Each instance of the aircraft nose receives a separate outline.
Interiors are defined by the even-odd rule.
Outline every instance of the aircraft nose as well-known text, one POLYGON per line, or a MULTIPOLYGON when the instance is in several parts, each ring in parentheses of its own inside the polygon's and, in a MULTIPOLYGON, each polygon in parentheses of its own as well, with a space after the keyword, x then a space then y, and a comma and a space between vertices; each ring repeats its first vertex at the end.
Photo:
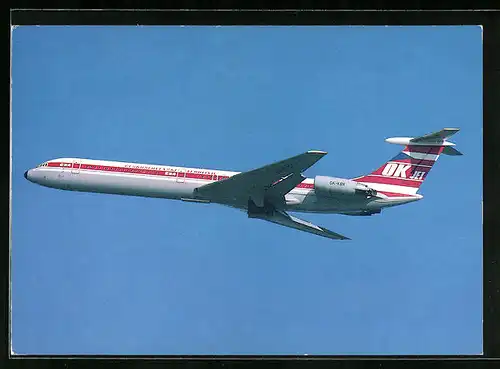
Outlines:
POLYGON ((28 176, 29 174, 29 170, 28 170, 24 172, 24 178, 28 180, 29 180, 28 176))

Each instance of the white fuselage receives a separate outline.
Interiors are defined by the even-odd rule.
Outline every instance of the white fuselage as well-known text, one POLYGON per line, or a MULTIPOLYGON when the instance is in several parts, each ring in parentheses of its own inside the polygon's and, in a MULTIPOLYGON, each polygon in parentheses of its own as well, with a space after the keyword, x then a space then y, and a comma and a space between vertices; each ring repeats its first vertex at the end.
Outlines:
MULTIPOLYGON (((188 201, 199 201, 193 195, 194 189, 209 183, 231 177, 240 172, 217 170, 131 163, 72 158, 61 158, 48 161, 26 172, 25 177, 30 181, 48 187, 66 190, 173 199, 188 201)), ((314 188, 314 178, 307 178, 285 196, 286 203, 285 210, 301 212, 342 213, 350 213, 378 211, 384 207, 398 205, 417 200, 422 196, 381 198, 374 198, 368 199, 356 197, 321 197, 316 195, 314 188)), ((222 204, 245 209, 246 203, 229 201, 222 204)))

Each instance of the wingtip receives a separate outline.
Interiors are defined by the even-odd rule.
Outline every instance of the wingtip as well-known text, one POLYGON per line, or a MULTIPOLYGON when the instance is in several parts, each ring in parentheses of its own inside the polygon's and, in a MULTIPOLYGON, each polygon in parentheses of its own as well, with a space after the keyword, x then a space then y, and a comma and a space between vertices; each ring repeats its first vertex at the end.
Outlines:
POLYGON ((310 154, 315 154, 326 155, 327 153, 327 152, 319 150, 310 150, 306 152, 310 154))

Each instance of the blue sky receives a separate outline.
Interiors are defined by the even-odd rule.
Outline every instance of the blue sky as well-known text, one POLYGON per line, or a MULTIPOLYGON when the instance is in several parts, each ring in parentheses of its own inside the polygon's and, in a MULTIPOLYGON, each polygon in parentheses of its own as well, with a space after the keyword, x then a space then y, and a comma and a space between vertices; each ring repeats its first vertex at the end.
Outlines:
POLYGON ((15 353, 59 354, 474 354, 482 353, 482 53, 481 28, 472 27, 18 27, 12 37, 12 346, 15 353), (462 128, 452 139, 465 156, 440 158, 420 190, 424 200, 388 210, 371 217, 308 214, 299 216, 352 238, 346 242, 335 241, 245 217, 243 213, 221 206, 192 204, 166 200, 71 192, 45 188, 26 181, 22 172, 44 161, 64 156, 246 171, 314 148, 330 153, 304 174, 354 177, 375 170, 402 148, 383 142, 389 136, 419 136, 445 127, 462 128))

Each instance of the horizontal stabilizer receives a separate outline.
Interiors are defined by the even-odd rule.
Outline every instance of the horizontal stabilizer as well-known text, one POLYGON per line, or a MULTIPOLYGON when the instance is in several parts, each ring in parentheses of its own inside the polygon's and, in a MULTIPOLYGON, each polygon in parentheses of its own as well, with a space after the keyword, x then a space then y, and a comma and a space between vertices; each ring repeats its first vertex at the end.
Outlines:
POLYGON ((349 240, 350 238, 344 236, 304 220, 294 217, 283 211, 276 210, 269 214, 265 214, 253 215, 252 217, 265 220, 277 224, 296 229, 328 238, 332 239, 343 240, 349 240))
POLYGON ((463 155, 462 153, 453 147, 449 146, 445 146, 442 152, 442 154, 453 156, 458 156, 463 155))
POLYGON ((445 140, 459 131, 459 129, 457 128, 445 128, 441 130, 440 131, 429 134, 411 139, 410 143, 427 143, 441 142, 445 140))

